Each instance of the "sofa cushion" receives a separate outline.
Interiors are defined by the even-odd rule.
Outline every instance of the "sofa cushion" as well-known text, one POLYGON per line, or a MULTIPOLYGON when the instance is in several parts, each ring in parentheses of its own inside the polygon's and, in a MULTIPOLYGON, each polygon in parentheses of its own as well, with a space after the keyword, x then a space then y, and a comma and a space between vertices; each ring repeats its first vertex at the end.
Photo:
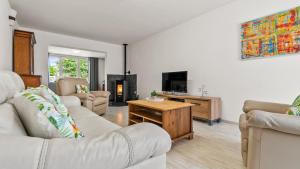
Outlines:
POLYGON ((5 103, 0 105, 0 134, 6 134, 20 136, 26 136, 27 134, 23 125, 17 113, 12 105, 7 103, 5 103))
POLYGON ((93 102, 94 106, 95 105, 105 104, 107 101, 107 99, 103 97, 96 97, 93 102))
POLYGON ((71 138, 75 138, 80 137, 83 135, 76 126, 73 120, 68 113, 64 114, 58 112, 52 104, 48 102, 42 97, 25 91, 21 93, 17 96, 12 101, 16 108, 19 114, 21 119, 25 126, 30 136, 45 138, 66 137, 71 138))
POLYGON ((69 112, 71 116, 72 116, 77 125, 80 129, 85 135, 85 137, 92 137, 101 135, 112 131, 118 129, 122 128, 121 127, 115 124, 92 112, 88 109, 84 107, 78 106, 71 106, 73 107, 68 107, 69 112))
POLYGON ((110 92, 106 91, 91 91, 91 95, 92 94, 96 97, 103 97, 108 98, 110 96, 110 92))
POLYGON ((0 71, 0 94, 1 92, 0 99, 0 103, 4 103, 7 100, 13 98, 14 95, 19 92, 23 90, 24 90, 25 87, 22 79, 16 73, 7 71, 0 71))

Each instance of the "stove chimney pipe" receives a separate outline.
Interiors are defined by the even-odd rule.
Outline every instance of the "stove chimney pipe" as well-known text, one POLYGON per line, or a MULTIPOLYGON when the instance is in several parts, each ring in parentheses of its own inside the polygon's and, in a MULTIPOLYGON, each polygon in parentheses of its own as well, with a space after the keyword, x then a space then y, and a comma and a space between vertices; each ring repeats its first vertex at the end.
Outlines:
POLYGON ((127 45, 129 44, 123 44, 124 48, 124 80, 126 80, 127 68, 127 45))

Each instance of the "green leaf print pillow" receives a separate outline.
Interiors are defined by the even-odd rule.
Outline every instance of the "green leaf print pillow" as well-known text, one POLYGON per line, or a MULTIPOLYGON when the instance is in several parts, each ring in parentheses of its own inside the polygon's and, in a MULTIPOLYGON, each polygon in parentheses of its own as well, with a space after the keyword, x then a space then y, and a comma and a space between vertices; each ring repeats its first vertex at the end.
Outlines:
MULTIPOLYGON (((70 122, 76 126, 74 121, 71 117, 68 111, 68 110, 62 102, 59 96, 55 94, 52 90, 47 87, 48 86, 41 85, 40 87, 28 89, 25 91, 27 91, 34 94, 41 96, 47 100, 49 102, 54 105, 54 106, 58 112, 64 115, 69 117, 70 122)), ((78 135, 81 136, 83 136, 82 132, 79 131, 78 135)))
POLYGON ((292 104, 293 105, 289 108, 288 113, 289 115, 293 115, 300 116, 300 94, 294 101, 292 104))
POLYGON ((58 112, 54 105, 49 102, 43 97, 25 90, 25 91, 20 93, 16 95, 12 102, 17 110, 22 121, 27 131, 30 136, 45 138, 55 138, 59 137, 76 138, 82 137, 82 134, 76 126, 73 120, 68 113, 66 114, 58 112))
POLYGON ((68 112, 67 108, 64 105, 61 100, 59 96, 55 94, 52 90, 50 90, 47 86, 41 85, 40 87, 27 89, 26 91, 30 93, 35 94, 41 96, 47 100, 49 102, 54 105, 57 110, 61 113, 63 114, 67 114, 68 112))
POLYGON ((62 114, 67 115, 69 114, 67 109, 63 103, 62 102, 59 96, 57 95, 51 90, 46 86, 42 86, 44 85, 40 86, 40 96, 44 97, 44 98, 52 104, 54 105, 58 112, 60 112, 62 114))

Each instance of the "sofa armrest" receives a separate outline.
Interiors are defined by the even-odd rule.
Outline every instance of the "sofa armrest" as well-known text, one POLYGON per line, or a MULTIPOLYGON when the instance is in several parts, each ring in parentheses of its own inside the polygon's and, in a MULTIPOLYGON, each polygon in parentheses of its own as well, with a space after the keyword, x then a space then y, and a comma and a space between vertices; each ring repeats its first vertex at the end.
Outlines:
MULTIPOLYGON (((248 115, 246 114, 241 114, 239 120, 239 127, 241 134, 242 142, 244 139, 248 139, 248 133, 249 135, 248 126, 248 119, 247 121, 248 115)), ((241 147, 243 148, 241 149, 246 151, 247 147, 241 147)))
POLYGON ((96 97, 103 97, 108 98, 110 96, 110 92, 106 91, 91 91, 91 95, 92 94, 96 97))
POLYGON ((247 113, 253 110, 258 110, 270 112, 276 113, 280 113, 284 114, 287 113, 288 109, 289 109, 290 105, 286 104, 273 103, 267 102, 254 101, 250 100, 246 100, 244 103, 243 110, 246 114, 247 113))
POLYGON ((81 100, 89 100, 93 101, 95 98, 96 97, 92 94, 88 93, 76 93, 72 94, 72 96, 76 96, 77 97, 81 100))
POLYGON ((50 169, 62 168, 67 169, 79 169, 83 168, 96 169, 123 169, 129 167, 147 159, 164 154, 171 149, 171 141, 169 135, 162 129, 152 124, 146 123, 142 123, 117 130, 98 137, 90 138, 88 137, 77 140, 73 139, 65 139, 59 138, 50 140, 48 144, 48 151, 47 149, 45 168, 50 169))
POLYGON ((77 106, 81 106, 81 103, 79 98, 75 96, 60 96, 60 98, 63 103, 66 107, 77 106))
POLYGON ((248 113, 248 127, 252 127, 275 130, 281 132, 287 133, 289 134, 300 135, 300 118, 299 116, 295 116, 284 114, 273 113, 262 111, 256 110, 248 113))

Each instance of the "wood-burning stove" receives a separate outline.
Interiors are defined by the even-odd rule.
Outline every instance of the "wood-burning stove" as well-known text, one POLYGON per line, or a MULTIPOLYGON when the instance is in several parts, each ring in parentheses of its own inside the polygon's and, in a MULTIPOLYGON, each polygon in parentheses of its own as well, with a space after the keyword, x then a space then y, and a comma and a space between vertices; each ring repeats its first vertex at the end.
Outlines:
POLYGON ((126 80, 116 80, 115 89, 115 101, 117 102, 121 102, 125 103, 127 100, 127 85, 126 80))

